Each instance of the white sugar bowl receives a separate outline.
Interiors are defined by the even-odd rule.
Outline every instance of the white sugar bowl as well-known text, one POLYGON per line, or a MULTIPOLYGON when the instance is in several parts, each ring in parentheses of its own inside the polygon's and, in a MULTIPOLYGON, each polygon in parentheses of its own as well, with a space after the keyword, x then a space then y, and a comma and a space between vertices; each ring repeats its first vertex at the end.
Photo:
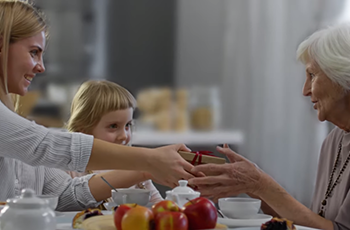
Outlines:
POLYGON ((187 180, 179 180, 179 185, 181 186, 176 187, 172 190, 166 192, 166 200, 171 200, 178 204, 179 207, 181 208, 186 203, 190 200, 194 199, 200 196, 200 192, 195 191, 191 188, 187 186, 188 182, 187 180))
POLYGON ((40 198, 36 197, 34 190, 30 189, 23 189, 21 192, 21 197, 7 200, 7 205, 1 210, 0 215, 0 229, 3 230, 43 230, 56 230, 56 222, 55 215, 54 211, 49 208, 49 202, 40 198))

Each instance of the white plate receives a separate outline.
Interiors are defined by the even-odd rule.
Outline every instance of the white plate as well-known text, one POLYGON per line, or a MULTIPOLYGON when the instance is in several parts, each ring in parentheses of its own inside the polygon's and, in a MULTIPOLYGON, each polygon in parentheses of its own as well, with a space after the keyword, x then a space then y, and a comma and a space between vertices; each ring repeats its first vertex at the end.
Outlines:
POLYGON ((55 216, 58 217, 64 216, 64 213, 63 212, 55 211, 55 216))
POLYGON ((61 212, 59 216, 56 216, 56 223, 59 224, 72 224, 72 221, 74 217, 78 212, 61 212))
MULTIPOLYGON (((259 230, 261 229, 260 226, 258 227, 246 227, 238 228, 234 228, 234 230, 259 230)), ((307 227, 302 226, 298 225, 295 225, 296 229, 299 230, 318 230, 318 229, 307 227)))
MULTIPOLYGON (((59 212, 59 217, 57 214, 56 216, 56 221, 57 225, 62 224, 62 226, 66 226, 67 224, 71 225, 74 217, 78 212, 59 212)), ((105 215, 109 215, 113 213, 110 211, 103 211, 101 212, 105 215)), ((55 212, 57 213, 57 211, 55 212)))
POLYGON ((262 224, 272 219, 272 216, 264 214, 258 214, 249 219, 238 219, 226 218, 222 218, 218 217, 218 223, 220 223, 228 226, 229 227, 259 227, 259 230, 260 230, 261 223, 262 224))
MULTIPOLYGON (((73 228, 72 225, 67 223, 68 224, 64 224, 60 223, 62 224, 57 224, 56 229, 57 230, 74 230, 73 228)), ((76 230, 80 230, 78 229, 74 229, 76 230)))
POLYGON ((295 225, 296 229, 299 230, 320 230, 318 229, 307 227, 301 226, 299 225, 295 225))

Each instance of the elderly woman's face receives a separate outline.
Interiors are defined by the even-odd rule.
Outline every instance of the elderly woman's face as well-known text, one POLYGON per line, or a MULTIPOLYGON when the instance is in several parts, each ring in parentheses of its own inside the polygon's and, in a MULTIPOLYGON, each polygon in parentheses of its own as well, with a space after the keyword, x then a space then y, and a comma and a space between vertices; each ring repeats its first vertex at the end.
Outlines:
POLYGON ((318 119, 321 121, 327 120, 332 122, 332 117, 337 116, 337 112, 341 110, 345 103, 345 94, 343 88, 339 85, 332 82, 326 75, 318 66, 314 61, 311 60, 306 63, 306 78, 303 89, 303 96, 309 96, 311 100, 314 104, 314 109, 318 110, 318 119))

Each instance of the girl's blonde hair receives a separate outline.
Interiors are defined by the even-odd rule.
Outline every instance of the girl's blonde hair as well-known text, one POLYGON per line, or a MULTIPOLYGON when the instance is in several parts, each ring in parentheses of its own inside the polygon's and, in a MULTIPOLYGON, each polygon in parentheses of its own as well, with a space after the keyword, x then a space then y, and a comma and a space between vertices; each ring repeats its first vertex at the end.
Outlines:
POLYGON ((45 20, 44 15, 31 4, 27 1, 11 0, 0 0, 0 42, 2 43, 1 52, 2 64, 1 62, 2 71, 0 74, 0 100, 8 107, 13 109, 11 97, 8 93, 8 84, 7 86, 8 78, 8 72, 7 68, 8 64, 9 47, 10 43, 14 43, 15 42, 35 35, 39 33, 44 31, 46 33, 46 37, 48 37, 47 24, 45 20))
POLYGON ((113 82, 103 80, 99 81, 91 80, 83 83, 79 88, 73 99, 71 107, 71 115, 66 127, 70 132, 82 132, 90 134, 93 129, 104 115, 109 112, 131 108, 136 109, 136 101, 132 94, 128 90, 113 82))

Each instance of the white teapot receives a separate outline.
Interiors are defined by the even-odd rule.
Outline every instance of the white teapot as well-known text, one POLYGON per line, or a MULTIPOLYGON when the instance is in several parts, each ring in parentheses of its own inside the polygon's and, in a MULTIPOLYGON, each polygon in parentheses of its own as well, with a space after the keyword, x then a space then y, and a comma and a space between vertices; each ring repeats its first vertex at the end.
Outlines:
POLYGON ((178 204, 180 208, 182 208, 184 204, 188 202, 188 201, 196 198, 200 196, 200 192, 195 191, 189 187, 187 186, 188 182, 187 180, 180 180, 178 181, 180 186, 176 187, 172 190, 166 192, 166 200, 171 200, 178 204))
POLYGON ((54 211, 50 209, 48 201, 36 197, 35 192, 31 189, 23 189, 21 192, 21 197, 7 200, 7 205, 1 210, 0 215, 0 229, 3 230, 43 230, 56 230, 56 222, 55 215, 54 211))

